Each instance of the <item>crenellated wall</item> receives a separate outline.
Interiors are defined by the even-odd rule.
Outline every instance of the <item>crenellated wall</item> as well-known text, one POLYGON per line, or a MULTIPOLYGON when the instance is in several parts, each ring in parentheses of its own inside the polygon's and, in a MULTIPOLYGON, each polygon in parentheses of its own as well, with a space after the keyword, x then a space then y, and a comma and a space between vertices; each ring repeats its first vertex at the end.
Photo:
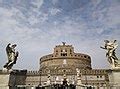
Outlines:
MULTIPOLYGON (((98 85, 99 82, 99 85, 107 85, 109 82, 108 74, 107 71, 109 70, 101 69, 91 69, 93 70, 85 69, 87 70, 82 69, 81 71, 80 69, 81 76, 82 74, 81 78, 82 84, 86 84, 87 83, 89 85, 98 85)), ((45 85, 46 85, 46 83, 48 79, 48 70, 45 70, 45 72, 41 71, 43 72, 37 71, 29 71, 27 72, 26 85, 36 85, 36 86, 40 84, 45 85)), ((50 76, 51 84, 55 83, 55 81, 60 84, 62 81, 64 73, 64 71, 60 71, 59 69, 56 69, 56 71, 49 70, 51 71, 49 72, 50 76), (55 79, 58 78, 58 80, 55 79)), ((73 74, 73 71, 66 71, 65 73, 68 80, 68 83, 72 83, 74 81, 76 84, 77 80, 77 73, 75 70, 73 74)))

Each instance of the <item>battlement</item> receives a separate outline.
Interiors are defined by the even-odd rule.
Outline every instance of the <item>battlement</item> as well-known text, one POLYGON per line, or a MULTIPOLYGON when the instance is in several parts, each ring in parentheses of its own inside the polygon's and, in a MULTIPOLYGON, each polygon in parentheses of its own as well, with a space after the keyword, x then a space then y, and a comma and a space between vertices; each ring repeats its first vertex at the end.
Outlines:
POLYGON ((40 72, 38 71, 27 71, 27 75, 40 75, 40 72))
POLYGON ((94 69, 90 70, 82 70, 82 73, 88 75, 86 74, 92 75, 96 75, 97 73, 97 75, 101 74, 99 75, 103 74, 107 74, 107 69, 94 69))
POLYGON ((67 47, 72 47, 72 45, 57 45, 54 47, 64 47, 62 46, 67 47))
POLYGON ((25 75, 27 72, 27 70, 16 70, 10 71, 12 72, 0 70, 0 74, 8 74, 21 75, 25 75))
POLYGON ((86 59, 91 59, 91 57, 89 55, 80 53, 76 53, 72 56, 81 58, 86 59))
POLYGON ((0 70, 0 74, 9 74, 11 72, 7 71, 0 70))
POLYGON ((40 58, 40 62, 41 61, 45 59, 49 59, 54 57, 53 54, 48 54, 50 55, 46 55, 40 58))

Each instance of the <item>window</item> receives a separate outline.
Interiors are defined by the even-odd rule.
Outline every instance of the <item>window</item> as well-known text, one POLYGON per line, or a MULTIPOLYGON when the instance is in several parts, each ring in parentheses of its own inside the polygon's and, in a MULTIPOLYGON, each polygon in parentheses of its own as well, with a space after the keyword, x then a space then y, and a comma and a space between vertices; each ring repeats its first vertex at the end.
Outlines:
POLYGON ((65 52, 67 52, 67 49, 65 49, 65 52))
POLYGON ((58 50, 55 51, 58 52, 58 50))
POLYGON ((58 55, 58 53, 55 54, 58 55))
POLYGON ((90 59, 90 57, 87 58, 90 59))
POLYGON ((84 56, 85 59, 87 56, 84 56))
POLYGON ((61 53, 61 56, 67 56, 67 53, 61 53))

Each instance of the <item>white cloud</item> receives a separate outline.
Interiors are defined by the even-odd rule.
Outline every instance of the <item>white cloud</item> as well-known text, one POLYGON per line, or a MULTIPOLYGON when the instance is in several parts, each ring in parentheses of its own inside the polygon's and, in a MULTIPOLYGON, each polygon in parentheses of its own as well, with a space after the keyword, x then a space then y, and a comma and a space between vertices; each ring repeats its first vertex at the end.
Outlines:
POLYGON ((43 14, 40 18, 40 22, 42 22, 42 23, 46 21, 47 19, 48 21, 48 14, 43 14))
POLYGON ((98 34, 102 34, 104 31, 104 29, 100 28, 96 28, 98 29, 94 29, 97 33, 98 34))
POLYGON ((16 20, 12 18, 13 14, 12 11, 9 10, 4 8, 0 8, 0 22, 1 20, 0 27, 1 27, 0 30, 9 29, 10 27, 10 29, 15 26, 17 22, 16 21, 16 20), (6 25, 6 23, 7 23, 7 24, 6 25))
POLYGON ((44 0, 33 0, 35 1, 31 3, 34 5, 39 9, 40 9, 40 8, 44 2, 44 0))
POLYGON ((33 25, 39 22, 39 20, 34 16, 30 16, 28 20, 31 25, 33 25))
POLYGON ((56 8, 51 8, 50 11, 51 15, 55 15, 59 13, 60 11, 61 13, 61 10, 56 8))

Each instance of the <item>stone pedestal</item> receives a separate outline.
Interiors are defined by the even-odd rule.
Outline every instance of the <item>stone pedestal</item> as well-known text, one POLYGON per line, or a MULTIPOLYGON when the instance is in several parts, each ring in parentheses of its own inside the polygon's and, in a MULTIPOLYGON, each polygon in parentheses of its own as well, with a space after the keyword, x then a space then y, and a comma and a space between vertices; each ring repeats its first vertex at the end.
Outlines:
POLYGON ((80 85, 78 85, 77 84, 76 89, 82 89, 80 85))
POLYGON ((16 89, 16 86, 19 85, 24 85, 25 84, 26 72, 28 71, 24 70, 15 70, 11 72, 2 70, 0 70, 0 89, 16 89))
POLYGON ((81 85, 82 84, 81 79, 82 78, 78 78, 77 81, 77 85, 81 85))
POLYGON ((9 86, 0 86, 0 89, 9 89, 9 86))
POLYGON ((51 83, 49 79, 47 82, 47 85, 50 85, 51 83))
POLYGON ((34 85, 33 87, 30 88, 32 89, 36 89, 34 85))
POLYGON ((9 89, 10 77, 10 73, 6 71, 6 73, 4 70, 4 73, 1 69, 0 74, 0 89, 9 89))
POLYGON ((49 74, 47 81, 47 85, 50 85, 51 83, 50 75, 49 74))
POLYGON ((108 73, 110 86, 120 86, 120 68, 115 68, 117 69, 112 69, 108 70, 108 73))
POLYGON ((77 84, 76 89, 83 89, 81 79, 81 77, 77 77, 77 84))

